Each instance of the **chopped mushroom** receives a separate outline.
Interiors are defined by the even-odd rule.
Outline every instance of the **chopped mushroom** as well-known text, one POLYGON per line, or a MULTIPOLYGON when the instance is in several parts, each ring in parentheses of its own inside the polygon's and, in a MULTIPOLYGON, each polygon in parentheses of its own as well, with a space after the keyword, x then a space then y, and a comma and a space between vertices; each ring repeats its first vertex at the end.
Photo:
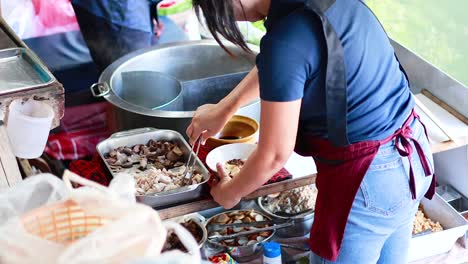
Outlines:
POLYGON ((141 195, 171 190, 187 185, 197 184, 203 182, 203 175, 195 171, 190 181, 184 181, 185 163, 183 150, 175 143, 168 141, 162 141, 150 140, 145 144, 139 144, 131 146, 122 146, 112 150, 105 154, 105 160, 109 165, 113 172, 128 173, 134 176, 136 180, 137 195, 141 195))

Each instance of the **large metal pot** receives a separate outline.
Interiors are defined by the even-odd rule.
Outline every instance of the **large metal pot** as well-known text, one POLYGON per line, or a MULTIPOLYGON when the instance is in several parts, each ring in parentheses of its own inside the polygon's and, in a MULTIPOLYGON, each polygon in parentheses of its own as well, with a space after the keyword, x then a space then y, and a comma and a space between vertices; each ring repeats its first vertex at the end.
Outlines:
MULTIPOLYGON (((103 97, 114 106, 118 130, 126 130, 141 127, 154 127, 175 130, 185 135, 185 131, 197 107, 207 103, 216 103, 230 92, 255 65, 255 54, 247 54, 237 47, 230 46, 230 50, 237 56, 232 57, 222 50, 216 42, 209 40, 205 40, 162 45, 134 52, 121 58, 109 66, 101 75, 98 82, 91 87, 93 95, 97 97, 103 97)), ((259 120, 259 99, 241 108, 238 113, 259 120)))

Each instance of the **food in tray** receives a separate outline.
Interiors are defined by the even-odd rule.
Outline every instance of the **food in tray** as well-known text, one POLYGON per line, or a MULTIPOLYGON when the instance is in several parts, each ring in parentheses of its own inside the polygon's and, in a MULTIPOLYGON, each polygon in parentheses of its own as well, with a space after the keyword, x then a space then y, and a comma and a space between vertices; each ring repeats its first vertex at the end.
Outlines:
MULTIPOLYGON (((184 252, 188 252, 184 246, 175 233, 172 232, 168 234, 168 237, 165 244, 163 248, 163 253, 164 251, 175 250, 180 250, 184 252)), ((189 231, 193 236, 197 242, 198 243, 200 243, 203 238, 203 231, 197 223, 192 219, 190 219, 180 224, 189 231)))
POLYGON ((279 193, 280 194, 266 196, 262 200, 263 205, 269 212, 273 213, 298 214, 310 210, 314 210, 315 206, 316 199, 318 192, 317 188, 313 185, 311 186, 306 186, 300 187, 279 193))
POLYGON ((109 165, 114 173, 121 174, 131 174, 136 180, 137 195, 152 194, 171 190, 188 185, 197 184, 203 182, 203 175, 195 170, 190 181, 184 180, 185 165, 183 152, 178 145, 169 141, 161 141, 149 140, 147 144, 137 144, 132 147, 122 146, 115 149, 105 154, 105 160, 109 165))
POLYGON ((165 191, 169 191, 175 189, 188 185, 192 185, 200 183, 203 181, 203 177, 200 173, 195 172, 189 182, 185 181, 184 178, 185 165, 179 167, 167 170, 165 169, 157 169, 153 167, 146 170, 142 172, 136 172, 132 174, 135 178, 137 195, 153 194, 165 191))
POLYGON ((239 159, 233 159, 228 161, 227 161, 224 166, 226 172, 230 177, 234 177, 235 176, 239 173, 245 162, 245 160, 239 159))
MULTIPOLYGON (((255 222, 268 220, 265 216, 253 210, 245 211, 235 211, 223 213, 218 215, 208 222, 207 225, 214 224, 220 224, 243 223, 251 223, 255 222)), ((264 231, 262 232, 256 233, 245 236, 235 237, 237 238, 226 240, 220 241, 219 244, 230 247, 247 246, 262 242, 263 241, 268 238, 272 235, 272 231, 264 231)), ((224 236, 225 235, 229 235, 254 229, 264 228, 270 226, 266 224, 253 227, 235 227, 233 228, 229 227, 222 230, 210 233, 209 236, 218 235, 224 236)))
POLYGON ((105 159, 106 161, 114 172, 118 172, 124 169, 129 168, 136 167, 140 170, 145 170, 149 167, 154 167, 158 169, 168 169, 184 165, 183 158, 183 152, 178 145, 169 141, 161 141, 149 140, 147 144, 137 144, 132 147, 122 146, 115 149, 105 154, 105 159))
POLYGON ((428 231, 429 233, 443 231, 443 228, 439 222, 435 222, 429 218, 425 215, 422 209, 422 207, 420 207, 417 212, 416 215, 415 219, 413 223, 413 229, 412 233, 413 235, 428 231))

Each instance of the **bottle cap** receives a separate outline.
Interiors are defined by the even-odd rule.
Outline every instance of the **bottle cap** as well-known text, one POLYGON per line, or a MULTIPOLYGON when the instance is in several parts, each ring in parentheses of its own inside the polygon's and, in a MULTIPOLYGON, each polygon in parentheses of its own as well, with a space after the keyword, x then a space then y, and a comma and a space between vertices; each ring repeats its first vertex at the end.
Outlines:
POLYGON ((281 255, 281 245, 275 242, 265 242, 267 243, 263 243, 263 246, 264 256, 269 258, 273 258, 277 257, 281 255))

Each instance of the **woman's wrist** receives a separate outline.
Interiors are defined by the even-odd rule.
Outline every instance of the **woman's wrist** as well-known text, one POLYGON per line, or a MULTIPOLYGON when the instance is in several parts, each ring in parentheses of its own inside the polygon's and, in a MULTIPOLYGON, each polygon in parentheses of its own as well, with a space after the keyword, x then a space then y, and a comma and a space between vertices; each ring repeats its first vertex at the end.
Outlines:
POLYGON ((218 103, 222 109, 224 109, 229 116, 231 116, 235 114, 241 106, 239 100, 233 96, 228 96, 224 98, 218 103))

